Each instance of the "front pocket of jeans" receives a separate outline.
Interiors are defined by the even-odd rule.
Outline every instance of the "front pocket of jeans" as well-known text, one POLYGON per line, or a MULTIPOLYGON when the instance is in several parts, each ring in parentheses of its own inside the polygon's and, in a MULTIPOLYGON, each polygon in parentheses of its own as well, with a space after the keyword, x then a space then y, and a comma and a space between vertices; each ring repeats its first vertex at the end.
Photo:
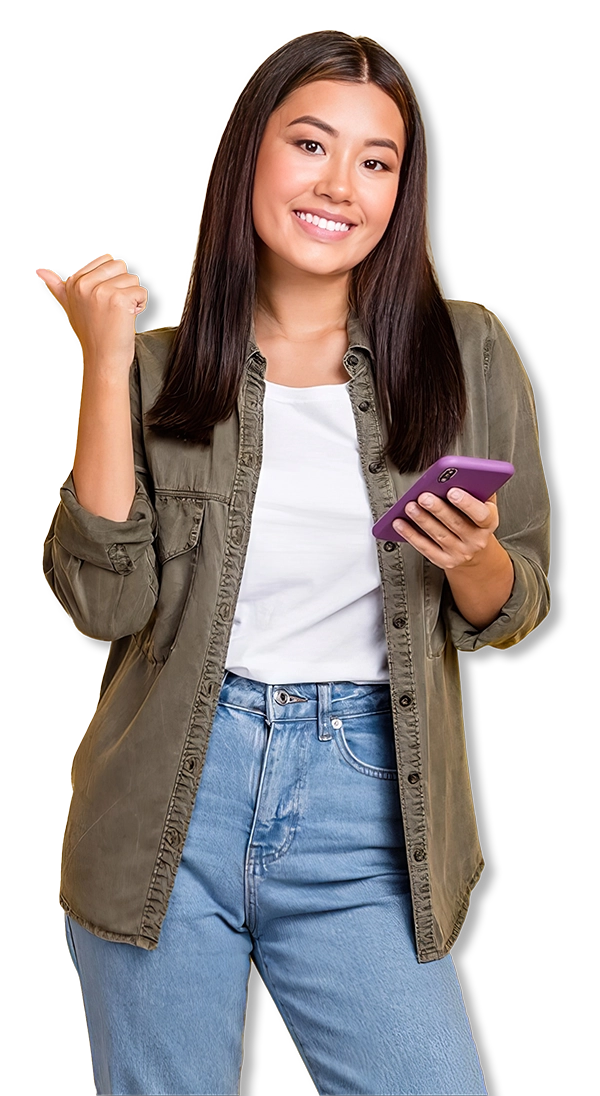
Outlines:
POLYGON ((382 779, 398 779, 395 749, 392 711, 362 714, 357 716, 334 718, 337 723, 332 722, 332 734, 338 750, 344 761, 357 771, 364 775, 382 779))

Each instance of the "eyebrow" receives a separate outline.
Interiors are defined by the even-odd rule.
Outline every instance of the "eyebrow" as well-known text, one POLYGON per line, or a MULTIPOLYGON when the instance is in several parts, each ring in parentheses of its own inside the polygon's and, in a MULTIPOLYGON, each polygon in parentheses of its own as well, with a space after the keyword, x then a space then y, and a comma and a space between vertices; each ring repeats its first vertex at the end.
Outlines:
MULTIPOLYGON (((339 137, 339 132, 330 125, 322 120, 310 115, 303 115, 290 122, 286 128, 301 123, 309 124, 319 128, 329 135, 335 138, 339 137)), ((364 141, 364 147, 382 147, 391 148, 399 158, 399 152, 398 147, 393 140, 384 138, 374 138, 364 141)))

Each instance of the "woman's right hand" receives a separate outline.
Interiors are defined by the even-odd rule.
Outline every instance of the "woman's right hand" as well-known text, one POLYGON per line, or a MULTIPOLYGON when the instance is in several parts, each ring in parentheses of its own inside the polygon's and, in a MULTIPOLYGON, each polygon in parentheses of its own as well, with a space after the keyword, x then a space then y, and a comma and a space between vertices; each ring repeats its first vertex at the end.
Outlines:
POLYGON ((148 294, 146 289, 140 286, 138 276, 127 272, 126 263, 106 254, 93 260, 64 281, 52 270, 39 268, 36 272, 62 306, 82 347, 85 366, 128 371, 135 353, 135 317, 146 308, 148 294))

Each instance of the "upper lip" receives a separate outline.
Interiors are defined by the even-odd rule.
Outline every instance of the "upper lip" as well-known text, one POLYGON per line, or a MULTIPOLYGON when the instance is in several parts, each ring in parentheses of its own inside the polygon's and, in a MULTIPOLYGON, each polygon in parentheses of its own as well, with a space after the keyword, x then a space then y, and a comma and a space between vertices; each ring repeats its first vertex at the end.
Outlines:
POLYGON ((343 216, 338 213, 334 213, 325 210, 309 207, 301 206, 299 207, 295 207, 294 212, 299 212, 310 213, 311 215, 320 217, 337 222, 345 223, 349 225, 353 225, 357 224, 351 220, 346 216, 343 216))

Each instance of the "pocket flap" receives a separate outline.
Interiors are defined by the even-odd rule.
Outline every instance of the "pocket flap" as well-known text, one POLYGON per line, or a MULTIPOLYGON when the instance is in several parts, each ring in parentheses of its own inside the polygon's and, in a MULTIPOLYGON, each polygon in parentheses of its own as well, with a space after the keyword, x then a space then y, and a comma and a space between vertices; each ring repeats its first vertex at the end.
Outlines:
POLYGON ((205 506, 205 499, 157 493, 155 497, 155 506, 158 522, 156 549, 159 560, 163 563, 177 555, 194 548, 198 542, 205 506))

